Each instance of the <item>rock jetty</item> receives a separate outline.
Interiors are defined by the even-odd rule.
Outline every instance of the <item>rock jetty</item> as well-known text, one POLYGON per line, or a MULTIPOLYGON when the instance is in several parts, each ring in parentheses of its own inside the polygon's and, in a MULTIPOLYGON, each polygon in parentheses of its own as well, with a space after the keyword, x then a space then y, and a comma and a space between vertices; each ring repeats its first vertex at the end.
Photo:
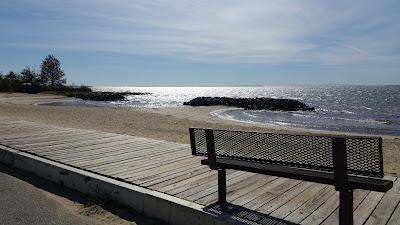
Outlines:
POLYGON ((198 97, 193 99, 188 102, 184 102, 184 105, 197 106, 213 106, 217 105, 238 107, 243 108, 247 110, 263 110, 286 111, 312 111, 316 109, 314 107, 310 107, 300 101, 288 99, 260 98, 240 98, 218 97, 198 97))
POLYGON ((130 92, 92 92, 88 91, 90 92, 70 92, 65 94, 69 97, 73 97, 85 100, 98 101, 125 101, 127 95, 146 95, 151 93, 130 92))

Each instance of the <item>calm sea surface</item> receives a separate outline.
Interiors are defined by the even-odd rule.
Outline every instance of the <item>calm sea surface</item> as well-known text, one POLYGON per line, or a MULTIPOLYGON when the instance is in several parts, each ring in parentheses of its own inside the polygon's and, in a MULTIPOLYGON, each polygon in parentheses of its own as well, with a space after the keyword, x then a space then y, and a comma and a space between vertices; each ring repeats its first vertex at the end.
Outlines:
POLYGON ((94 91, 109 91, 150 92, 152 95, 134 96, 128 96, 128 102, 122 102, 100 103, 81 101, 67 104, 94 106, 105 106, 110 105, 126 107, 182 107, 183 102, 199 96, 253 97, 287 98, 296 99, 316 108, 316 112, 284 112, 244 110, 240 109, 216 111, 214 115, 225 119, 267 124, 271 124, 279 126, 289 126, 306 128, 376 134, 400 135, 400 86, 267 86, 265 87, 94 87, 94 91))

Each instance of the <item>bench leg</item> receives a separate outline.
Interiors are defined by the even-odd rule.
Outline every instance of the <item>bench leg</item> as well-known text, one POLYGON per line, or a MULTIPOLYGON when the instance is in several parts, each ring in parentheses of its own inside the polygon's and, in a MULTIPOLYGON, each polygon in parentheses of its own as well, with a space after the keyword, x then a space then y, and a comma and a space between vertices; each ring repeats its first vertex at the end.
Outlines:
POLYGON ((224 169, 218 169, 218 200, 221 204, 222 203, 226 202, 226 170, 224 169))
POLYGON ((339 216, 339 224, 342 225, 353 225, 353 190, 341 190, 340 193, 340 197, 339 216))

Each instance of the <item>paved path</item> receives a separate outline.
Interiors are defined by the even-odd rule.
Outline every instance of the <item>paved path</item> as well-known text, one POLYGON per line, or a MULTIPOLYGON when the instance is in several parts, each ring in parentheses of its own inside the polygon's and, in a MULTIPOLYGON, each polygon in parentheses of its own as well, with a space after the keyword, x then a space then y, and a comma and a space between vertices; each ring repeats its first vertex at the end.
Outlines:
POLYGON ((1 164, 0 165, 0 225, 71 225, 129 225, 165 225, 162 222, 142 216, 131 209, 120 205, 114 202, 99 202, 89 196, 67 188, 29 173, 1 164))
POLYGON ((63 205, 46 195, 44 191, 5 173, 0 169, 0 225, 67 225, 73 224, 80 225, 84 225, 91 224, 88 219, 76 213, 72 212, 63 205))
MULTIPOLYGON (((217 200, 217 179, 215 171, 211 171, 208 167, 200 165, 200 158, 192 156, 189 145, 149 139, 138 137, 79 129, 65 128, 22 121, 10 121, 0 118, 0 144, 65 164, 114 178, 200 204, 206 207, 217 200)), ((230 203, 240 207, 232 213, 245 219, 255 221, 260 224, 273 220, 272 224, 276 223, 285 224, 320 224, 329 225, 338 224, 338 195, 333 186, 237 171, 227 171, 227 183, 228 187, 227 198, 230 203)), ((355 224, 379 224, 396 225, 400 224, 400 179, 391 177, 395 182, 395 186, 388 194, 358 190, 354 191, 354 212, 355 224)))

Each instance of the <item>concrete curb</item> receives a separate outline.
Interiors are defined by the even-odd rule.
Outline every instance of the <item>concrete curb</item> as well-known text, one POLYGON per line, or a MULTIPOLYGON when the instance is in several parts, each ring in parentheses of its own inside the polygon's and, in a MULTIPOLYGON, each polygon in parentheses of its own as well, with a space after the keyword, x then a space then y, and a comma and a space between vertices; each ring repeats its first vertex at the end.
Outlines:
POLYGON ((27 153, 4 146, 0 144, 0 163, 12 166, 21 170, 32 173, 46 179, 60 184, 83 193, 96 197, 112 199, 124 205, 126 205, 147 216, 159 219, 171 225, 215 225, 232 224, 232 222, 238 225, 238 221, 232 221, 225 215, 218 215, 203 211, 203 206, 155 191, 150 190, 93 173, 56 162, 27 153))

